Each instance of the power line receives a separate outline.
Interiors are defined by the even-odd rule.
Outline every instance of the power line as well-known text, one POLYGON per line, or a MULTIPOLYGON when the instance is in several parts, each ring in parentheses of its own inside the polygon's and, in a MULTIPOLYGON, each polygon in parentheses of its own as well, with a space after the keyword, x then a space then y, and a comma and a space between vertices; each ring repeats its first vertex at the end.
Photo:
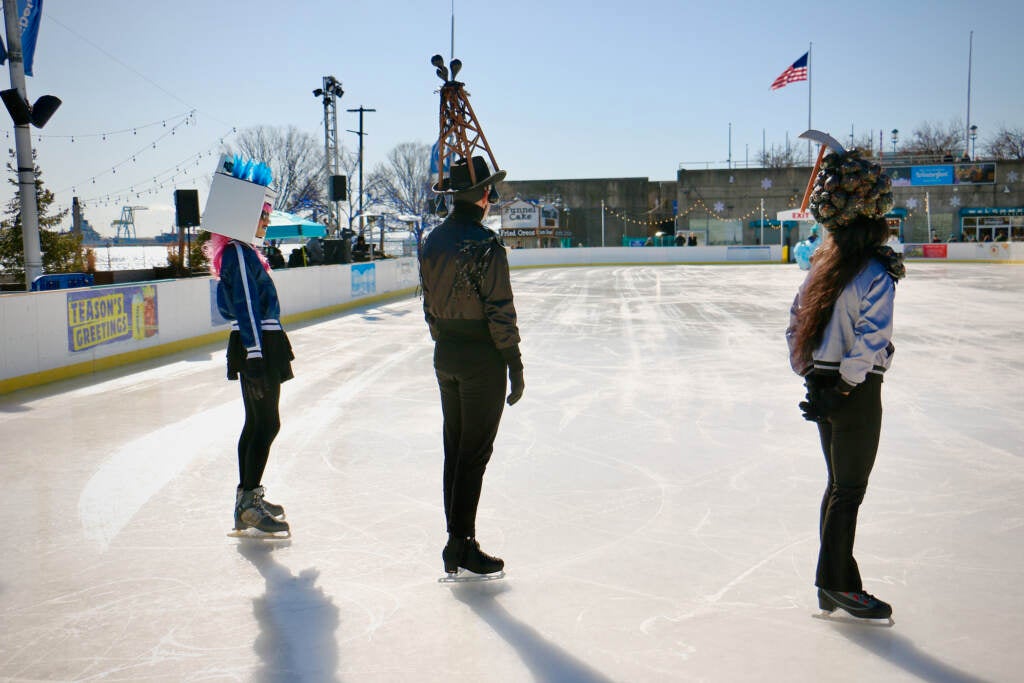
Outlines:
MULTIPOLYGON (((70 33, 91 46, 124 68, 130 71, 160 91, 195 111, 196 109, 193 104, 186 101, 154 81, 137 69, 126 63, 111 53, 101 46, 57 19, 52 14, 44 11, 44 15, 50 20, 70 33)), ((219 123, 226 125, 231 125, 214 117, 208 113, 205 114, 219 123)))

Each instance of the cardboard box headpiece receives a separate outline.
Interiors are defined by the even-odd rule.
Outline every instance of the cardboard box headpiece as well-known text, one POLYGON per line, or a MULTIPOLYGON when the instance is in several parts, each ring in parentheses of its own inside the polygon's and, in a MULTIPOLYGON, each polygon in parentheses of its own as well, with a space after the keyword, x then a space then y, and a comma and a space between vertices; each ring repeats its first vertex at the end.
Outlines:
POLYGON ((244 160, 236 155, 222 155, 214 174, 201 222, 204 230, 258 246, 262 245, 262 238, 257 238, 256 233, 261 215, 265 211, 269 216, 277 193, 268 186, 271 180, 270 169, 265 164, 244 160))

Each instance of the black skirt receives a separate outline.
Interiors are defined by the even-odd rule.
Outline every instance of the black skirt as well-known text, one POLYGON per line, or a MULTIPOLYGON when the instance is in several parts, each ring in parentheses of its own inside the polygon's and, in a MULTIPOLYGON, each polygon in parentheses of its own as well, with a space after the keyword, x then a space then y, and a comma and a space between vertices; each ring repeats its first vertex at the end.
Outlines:
MULTIPOLYGON (((265 371, 268 380, 281 383, 293 378, 290 361, 294 360, 292 349, 286 333, 282 330, 263 330, 261 342, 265 371)), ((240 373, 244 372, 247 351, 242 342, 238 331, 234 330, 230 333, 227 350, 227 377, 231 380, 237 380, 240 373)))

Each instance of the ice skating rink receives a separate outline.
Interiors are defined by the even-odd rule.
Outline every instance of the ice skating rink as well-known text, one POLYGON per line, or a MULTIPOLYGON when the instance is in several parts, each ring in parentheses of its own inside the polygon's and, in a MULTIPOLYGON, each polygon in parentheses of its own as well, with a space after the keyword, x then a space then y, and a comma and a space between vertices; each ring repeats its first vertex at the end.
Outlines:
POLYGON ((605 267, 513 271, 527 380, 525 399, 506 411, 485 482, 477 529, 484 548, 506 559, 505 581, 451 587, 438 584, 445 533, 441 503, 441 417, 420 300, 409 298, 290 329, 297 377, 282 388, 282 427, 264 479, 269 499, 286 505, 294 537, 283 544, 228 539, 237 477, 235 443, 243 416, 238 385, 225 380, 220 346, 0 397, 0 509, 6 533, 0 558, 0 679, 7 681, 339 681, 465 682, 852 681, 957 683, 1020 680, 1024 669, 1024 267, 911 263, 897 290, 895 363, 883 386, 885 413, 879 456, 861 513, 856 549, 867 589, 894 604, 894 628, 829 623, 814 618, 817 515, 826 475, 814 427, 799 415, 801 381, 789 372, 783 330, 802 271, 781 265, 605 267))

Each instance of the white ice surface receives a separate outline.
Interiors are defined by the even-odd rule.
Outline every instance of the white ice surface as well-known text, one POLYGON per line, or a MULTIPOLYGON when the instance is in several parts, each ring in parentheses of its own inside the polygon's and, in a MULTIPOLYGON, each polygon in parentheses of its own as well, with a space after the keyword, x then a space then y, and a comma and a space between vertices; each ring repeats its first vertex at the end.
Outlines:
POLYGON ((877 629, 816 621, 814 573, 818 505, 825 475, 814 428, 799 416, 800 381, 789 372, 783 336, 790 301, 803 275, 793 266, 688 266, 539 269, 513 272, 528 386, 522 403, 506 410, 484 488, 477 529, 485 549, 505 557, 508 577, 499 583, 440 586, 442 543, 440 408, 419 300, 407 299, 292 329, 296 378, 282 387, 282 427, 264 480, 270 499, 286 505, 295 537, 289 543, 263 544, 228 538, 237 472, 234 448, 243 413, 236 383, 224 380, 222 349, 216 348, 0 397, 0 517, 6 526, 0 560, 0 679, 139 681, 796 681, 1016 681, 1024 674, 1024 364, 1024 268, 1011 266, 914 264, 898 288, 894 366, 883 387, 885 415, 879 456, 860 518, 856 552, 868 589, 894 604, 895 628, 877 629))

